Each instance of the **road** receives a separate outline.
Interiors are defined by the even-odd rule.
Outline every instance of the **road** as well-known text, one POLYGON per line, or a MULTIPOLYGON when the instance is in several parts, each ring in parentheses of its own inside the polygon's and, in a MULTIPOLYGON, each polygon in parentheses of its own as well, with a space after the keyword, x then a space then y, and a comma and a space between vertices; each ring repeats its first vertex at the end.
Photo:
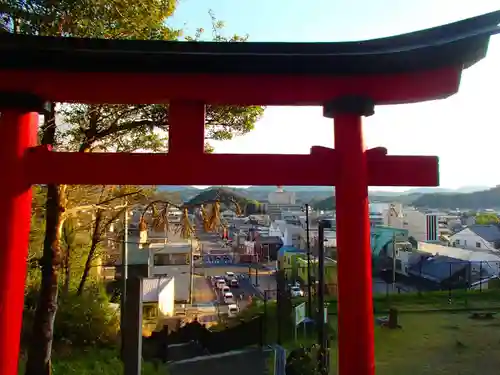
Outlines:
MULTIPOLYGON (((232 251, 230 247, 225 247, 223 242, 218 234, 210 233, 205 233, 198 227, 197 235, 201 243, 201 248, 202 258, 195 263, 194 291, 193 291, 194 303, 201 304, 210 303, 214 303, 219 306, 219 310, 222 314, 227 313, 227 306, 224 302, 223 297, 219 291, 213 287, 213 277, 218 276, 224 276, 226 272, 233 272, 239 279, 239 288, 232 288, 232 292, 241 309, 244 309, 248 303, 248 296, 259 296, 259 290, 252 285, 255 281, 255 273, 252 269, 252 280, 249 279, 249 267, 232 264, 232 251), (220 262, 215 264, 216 259, 220 262), (227 263, 223 263, 225 259, 227 263)), ((260 279, 268 276, 259 276, 260 279)))

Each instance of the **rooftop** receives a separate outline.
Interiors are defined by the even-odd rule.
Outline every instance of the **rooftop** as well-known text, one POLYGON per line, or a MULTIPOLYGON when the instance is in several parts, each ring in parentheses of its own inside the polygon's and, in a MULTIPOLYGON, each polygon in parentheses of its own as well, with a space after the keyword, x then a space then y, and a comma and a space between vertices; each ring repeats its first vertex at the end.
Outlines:
MULTIPOLYGON (((297 261, 301 263, 305 262, 306 264, 307 262, 307 255, 305 254, 298 254, 297 257, 297 261)), ((327 257, 325 257, 325 265, 331 264, 335 264, 337 263, 334 259, 327 257)), ((319 261, 320 260, 316 257, 311 256, 310 258, 310 262, 313 263, 318 263, 319 261)))
POLYGON ((192 246, 190 241, 187 240, 182 242, 173 242, 165 244, 159 243, 151 244, 150 247, 152 251, 156 254, 174 254, 179 253, 177 254, 190 253, 192 246))
POLYGON ((488 225, 486 225, 474 224, 467 227, 469 229, 479 236, 480 237, 489 242, 495 242, 500 241, 500 226, 492 224, 488 225))

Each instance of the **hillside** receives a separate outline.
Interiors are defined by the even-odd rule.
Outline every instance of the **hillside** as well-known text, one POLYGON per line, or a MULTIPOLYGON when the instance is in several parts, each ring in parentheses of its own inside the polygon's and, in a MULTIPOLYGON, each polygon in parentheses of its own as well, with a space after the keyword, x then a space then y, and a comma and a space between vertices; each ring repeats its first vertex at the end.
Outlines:
POLYGON ((426 194, 422 195, 416 199, 413 203, 416 207, 423 207, 449 209, 471 209, 475 210, 480 209, 496 208, 500 207, 500 186, 488 190, 469 193, 426 194))
POLYGON ((220 202, 230 208, 232 200, 234 200, 239 204, 241 209, 244 210, 246 207, 251 205, 258 206, 259 202, 248 198, 244 195, 236 191, 231 188, 225 187, 214 187, 207 189, 203 190, 198 194, 190 200, 185 203, 188 205, 198 205, 203 204, 208 202, 212 202, 218 199, 220 202))
MULTIPOLYGON (((331 196, 333 192, 333 187, 300 186, 283 186, 284 190, 290 192, 294 192, 298 203, 307 203, 316 200, 320 200, 331 196)), ((276 191, 277 187, 275 186, 251 186, 247 188, 236 188, 235 190, 244 195, 250 199, 254 199, 260 201, 267 201, 269 193, 276 191)))
MULTIPOLYGON (((370 203, 383 203, 400 202, 408 205, 412 204, 417 199, 422 196, 422 194, 414 193, 408 194, 404 193, 392 194, 383 194, 383 192, 374 192, 374 194, 369 194, 370 203)), ((335 208, 335 196, 331 196, 327 198, 310 203, 313 208, 319 210, 331 210, 335 208)))
MULTIPOLYGON (((442 209, 470 209, 474 210, 500 207, 500 186, 492 189, 481 191, 476 191, 469 193, 454 193, 444 189, 438 193, 422 193, 414 192, 409 194, 405 192, 398 195, 381 195, 377 191, 369 195, 370 202, 398 202, 416 207, 442 209)), ((335 206, 335 201, 333 196, 316 202, 312 205, 315 209, 324 210, 332 210, 335 206)))
MULTIPOLYGON (((370 201, 375 202, 392 202, 395 200, 405 204, 410 204, 419 197, 424 194, 439 193, 469 193, 488 189, 487 187, 465 186, 458 189, 432 188, 414 188, 403 192, 385 191, 381 191, 373 190, 369 192, 370 201)), ((312 206, 318 205, 320 201, 326 200, 325 205, 323 209, 331 209, 334 191, 332 187, 300 186, 284 186, 284 191, 294 192, 298 203, 308 203, 312 206)), ((276 190, 276 186, 251 186, 247 188, 239 188, 235 189, 249 198, 261 201, 266 201, 269 193, 276 190)))
POLYGON ((190 186, 181 186, 163 185, 159 185, 161 186, 157 186, 158 191, 163 192, 174 192, 180 194, 182 201, 187 201, 193 198, 194 197, 202 191, 203 190, 190 186))

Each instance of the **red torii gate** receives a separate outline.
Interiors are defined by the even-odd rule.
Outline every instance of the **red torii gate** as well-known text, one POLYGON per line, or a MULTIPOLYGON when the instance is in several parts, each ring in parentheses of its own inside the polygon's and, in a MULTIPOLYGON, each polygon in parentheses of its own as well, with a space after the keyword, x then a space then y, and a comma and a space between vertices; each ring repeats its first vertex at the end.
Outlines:
POLYGON ((336 186, 339 259, 339 303, 338 307, 339 375, 374 375, 374 359, 372 289, 367 186, 438 186, 438 161, 436 157, 420 156, 388 156, 383 148, 364 150, 361 117, 373 115, 374 105, 408 103, 444 98, 457 92, 462 70, 485 57, 490 36, 499 31, 500 11, 441 27, 395 37, 356 43, 214 43, 123 41, 0 35, 0 98, 2 142, 0 160, 5 181, 0 187, 0 260, 3 267, 0 277, 0 371, 2 375, 16 375, 17 369, 31 206, 31 184, 67 184, 276 185, 313 185, 336 186), (45 101, 93 103, 170 103, 169 154, 97 154, 57 152, 36 145, 38 116, 45 101), (251 105, 322 105, 326 116, 335 120, 335 149, 313 148, 310 155, 204 155, 204 103, 251 105), (225 173, 213 174, 214 169, 225 173))

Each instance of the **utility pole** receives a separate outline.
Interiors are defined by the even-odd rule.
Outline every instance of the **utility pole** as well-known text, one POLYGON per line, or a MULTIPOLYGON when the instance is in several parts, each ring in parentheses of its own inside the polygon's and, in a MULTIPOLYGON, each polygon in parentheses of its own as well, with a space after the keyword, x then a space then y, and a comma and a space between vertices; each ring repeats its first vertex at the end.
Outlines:
POLYGON ((312 306, 312 288, 311 265, 311 256, 310 241, 309 218, 309 204, 305 204, 306 216, 306 237, 307 259, 307 275, 308 291, 307 289, 308 295, 308 314, 311 319, 313 315, 312 312, 313 311, 312 306))
POLYGON ((325 300, 324 259, 324 229, 327 224, 324 220, 320 220, 318 224, 318 294, 318 307, 317 316, 318 338, 318 344, 320 348, 319 359, 318 363, 320 375, 328 375, 327 365, 328 367, 327 358, 327 347, 325 325, 325 316, 324 312, 325 304, 325 300))
POLYGON ((396 248, 396 235, 394 232, 392 242, 392 292, 394 293, 396 289, 396 257, 397 253, 396 248))
MULTIPOLYGON (((392 246, 392 292, 394 293, 396 289, 396 257, 397 253, 396 248, 396 235, 393 231, 392 246)), ((388 226, 391 227, 391 222, 392 215, 393 213, 397 214, 397 213, 393 204, 390 204, 389 208, 388 219, 388 226)))
POLYGON ((189 293, 189 304, 193 304, 193 298, 194 278, 194 262, 193 257, 194 259, 193 252, 193 239, 191 236, 190 241, 190 254, 189 258, 190 270, 190 274, 189 293))
POLYGON ((128 208, 126 204, 124 211, 123 227, 123 235, 122 250, 121 259, 122 287, 120 313, 120 322, 121 338, 122 360, 124 360, 124 354, 125 340, 126 336, 124 333, 126 329, 126 300, 127 290, 128 268, 128 208))

